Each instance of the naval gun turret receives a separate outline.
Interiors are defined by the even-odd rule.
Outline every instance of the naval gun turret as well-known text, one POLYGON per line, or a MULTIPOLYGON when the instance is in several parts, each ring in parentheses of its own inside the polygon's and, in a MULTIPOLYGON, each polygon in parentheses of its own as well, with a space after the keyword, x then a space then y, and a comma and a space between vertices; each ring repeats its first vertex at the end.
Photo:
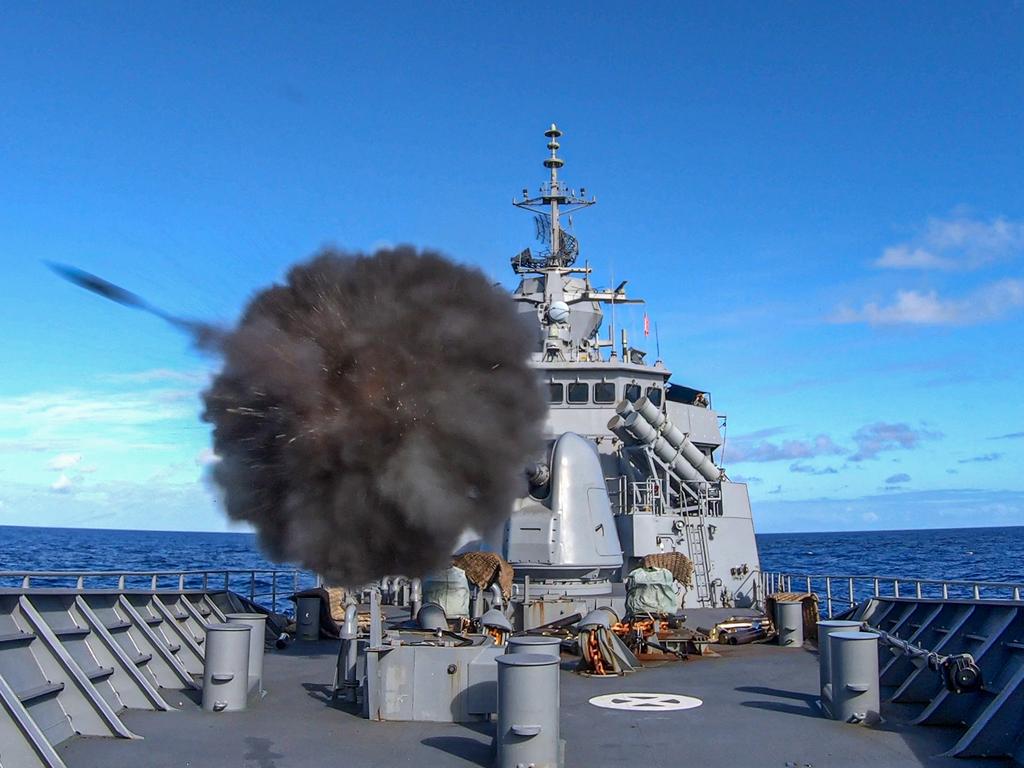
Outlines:
POLYGON ((715 459, 722 446, 725 417, 712 409, 710 393, 670 382, 671 373, 660 358, 649 363, 647 351, 631 343, 624 328, 616 329, 616 307, 644 302, 626 295, 627 280, 608 290, 592 285, 590 264, 579 265, 581 242, 563 227, 562 216, 594 205, 597 199, 567 185, 558 175, 565 162, 558 154, 562 133, 554 124, 545 132, 549 154, 543 162, 550 176, 534 196, 526 189, 512 204, 533 213, 541 250, 525 249, 511 259, 511 267, 521 280, 511 296, 537 329, 533 363, 549 394, 546 452, 528 472, 531 493, 517 501, 502 534, 501 553, 514 566, 520 586, 521 623, 531 626, 601 605, 622 606, 624 578, 648 556, 674 552, 683 554, 692 565, 692 582, 684 585, 680 607, 745 607, 754 603, 759 564, 746 485, 730 481, 715 459))

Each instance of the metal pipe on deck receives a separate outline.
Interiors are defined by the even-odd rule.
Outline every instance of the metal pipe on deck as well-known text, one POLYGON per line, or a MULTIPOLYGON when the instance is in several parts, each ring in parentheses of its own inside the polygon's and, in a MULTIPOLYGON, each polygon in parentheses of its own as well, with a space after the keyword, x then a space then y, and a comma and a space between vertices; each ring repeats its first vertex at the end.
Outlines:
POLYGON ((497 657, 498 669, 497 683, 498 701, 496 740, 496 768, 518 768, 523 765, 538 768, 559 768, 561 748, 559 726, 559 658, 549 654, 512 653, 497 657))
POLYGON ((346 702, 356 702, 358 685, 357 672, 358 640, 358 606, 350 603, 346 608, 340 635, 342 643, 342 647, 339 659, 344 667, 340 671, 339 678, 344 681, 345 695, 346 702))
POLYGON ((786 601, 780 600, 776 602, 775 621, 778 637, 778 645, 785 647, 801 648, 804 642, 803 621, 803 604, 799 601, 786 601))
POLYGON ((240 623, 215 623, 208 626, 206 632, 202 698, 202 708, 206 711, 218 712, 225 711, 238 711, 246 709, 249 685, 249 654, 251 626, 240 623))
POLYGON ((852 631, 836 631, 829 634, 830 679, 831 693, 829 708, 833 719, 849 723, 875 723, 880 718, 880 696, 878 650, 878 635, 870 632, 852 631))
POLYGON ((820 692, 822 709, 831 716, 831 681, 830 648, 829 637, 833 632, 857 630, 862 625, 857 621, 833 620, 824 620, 817 622, 818 636, 819 666, 819 676, 820 692))
POLYGON ((500 586, 497 582, 490 586, 489 591, 491 595, 490 608, 502 610, 503 608, 504 597, 500 586))
POLYGON ((240 624, 250 627, 248 662, 248 688, 262 695, 262 684, 264 653, 266 638, 266 615, 261 613, 230 613, 225 616, 229 624, 240 624))
POLYGON ((320 608, 321 598, 317 597, 301 597, 297 599, 296 619, 298 639, 306 641, 315 641, 319 640, 320 620, 320 608))
POLYGON ((418 576, 411 579, 411 590, 409 603, 410 611, 410 618, 415 620, 422 605, 422 581, 418 576))

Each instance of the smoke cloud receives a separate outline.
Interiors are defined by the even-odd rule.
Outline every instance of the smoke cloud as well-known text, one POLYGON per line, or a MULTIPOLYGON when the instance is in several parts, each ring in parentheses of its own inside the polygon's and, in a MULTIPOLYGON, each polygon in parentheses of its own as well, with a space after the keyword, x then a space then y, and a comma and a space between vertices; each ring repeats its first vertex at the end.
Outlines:
POLYGON ((541 424, 547 410, 537 375, 527 364, 535 338, 507 296, 477 270, 454 264, 437 253, 402 247, 366 255, 327 251, 291 269, 285 282, 256 294, 233 331, 171 315, 126 290, 73 267, 50 265, 62 277, 111 300, 155 315, 188 333, 199 347, 222 357, 224 366, 204 395, 203 419, 213 425, 213 451, 221 459, 209 470, 222 491, 228 516, 252 525, 269 556, 317 571, 333 583, 357 586, 389 574, 421 575, 445 566, 465 529, 488 532, 506 520, 515 497, 526 494, 525 468, 541 445, 541 424))
POLYGON ((214 425, 214 450, 222 459, 211 471, 224 491, 228 516, 254 525, 268 554, 318 571, 334 583, 358 585, 392 572, 419 575, 446 565, 460 535, 467 527, 486 532, 505 521, 514 498, 526 492, 523 469, 540 445, 540 426, 546 410, 536 374, 527 364, 533 338, 509 299, 478 271, 454 264, 436 253, 404 247, 367 256, 327 251, 290 271, 285 285, 271 287, 252 298, 238 327, 219 341, 224 367, 205 395, 204 419, 214 425))

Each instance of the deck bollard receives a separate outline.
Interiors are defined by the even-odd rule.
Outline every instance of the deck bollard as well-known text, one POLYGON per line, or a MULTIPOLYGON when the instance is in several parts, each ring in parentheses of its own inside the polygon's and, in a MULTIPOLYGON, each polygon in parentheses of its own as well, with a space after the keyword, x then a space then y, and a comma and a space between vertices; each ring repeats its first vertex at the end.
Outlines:
POLYGON ((838 631, 847 631, 856 630, 861 626, 860 622, 844 620, 822 620, 817 623, 817 630, 819 658, 819 671, 821 706, 824 713, 831 717, 831 692, 830 650, 829 637, 831 633, 838 631))
POLYGON ((527 653, 536 654, 550 654, 560 659, 561 639, 556 637, 533 635, 527 635, 508 638, 506 654, 515 654, 527 653))
POLYGON ((207 711, 238 711, 246 709, 248 693, 249 640, 252 629, 248 624, 234 623, 216 623, 208 626, 206 632, 202 698, 202 708, 207 711))
POLYGON ((778 635, 778 645, 785 647, 802 648, 804 640, 803 633, 803 604, 799 601, 780 601, 776 602, 775 622, 778 635))
POLYGON ((496 768, 516 768, 520 766, 531 766, 535 768, 558 768, 561 764, 561 743, 559 737, 559 658, 549 654, 511 653, 497 657, 498 669, 498 705, 496 739, 496 768))
POLYGON ((320 620, 320 605, 321 601, 319 597, 298 597, 296 617, 298 639, 308 641, 315 641, 319 640, 320 620))
POLYGON ((248 684, 250 690, 254 690, 258 694, 262 693, 263 660, 266 638, 266 615, 258 613, 231 613, 225 615, 229 624, 243 624, 251 628, 249 643, 248 668, 248 684))
POLYGON ((879 719, 880 705, 878 653, 878 637, 875 633, 856 631, 834 631, 829 634, 829 659, 831 683, 831 699, 830 706, 833 719, 851 723, 874 722, 879 719))

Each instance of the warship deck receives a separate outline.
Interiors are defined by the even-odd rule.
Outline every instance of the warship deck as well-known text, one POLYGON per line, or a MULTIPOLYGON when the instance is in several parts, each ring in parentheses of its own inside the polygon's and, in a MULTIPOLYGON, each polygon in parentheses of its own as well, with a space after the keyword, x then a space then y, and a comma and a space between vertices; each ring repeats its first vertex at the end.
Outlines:
MULTIPOLYGON (((873 728, 847 725, 820 717, 816 705, 818 680, 816 652, 811 644, 797 650, 757 644, 716 647, 721 655, 653 665, 623 677, 603 679, 580 677, 571 671, 573 662, 566 658, 561 677, 561 737, 566 741, 565 766, 645 765, 770 766, 948 766, 952 768, 1011 765, 1004 760, 971 760, 937 757, 957 740, 956 730, 906 725, 900 710, 883 706, 884 723, 873 728), (626 692, 665 692, 702 698, 703 706, 690 710, 651 712, 600 709, 587 702, 594 695, 626 692)), ((296 643, 283 651, 267 651, 264 676, 265 698, 245 712, 210 714, 199 709, 199 692, 165 692, 178 713, 127 711, 121 717, 142 740, 73 738, 57 748, 69 768, 108 768, 113 764, 169 768, 302 768, 330 764, 352 766, 491 766, 492 723, 465 725, 367 721, 345 704, 332 704, 330 690, 338 642, 323 641, 316 643, 296 643)))

